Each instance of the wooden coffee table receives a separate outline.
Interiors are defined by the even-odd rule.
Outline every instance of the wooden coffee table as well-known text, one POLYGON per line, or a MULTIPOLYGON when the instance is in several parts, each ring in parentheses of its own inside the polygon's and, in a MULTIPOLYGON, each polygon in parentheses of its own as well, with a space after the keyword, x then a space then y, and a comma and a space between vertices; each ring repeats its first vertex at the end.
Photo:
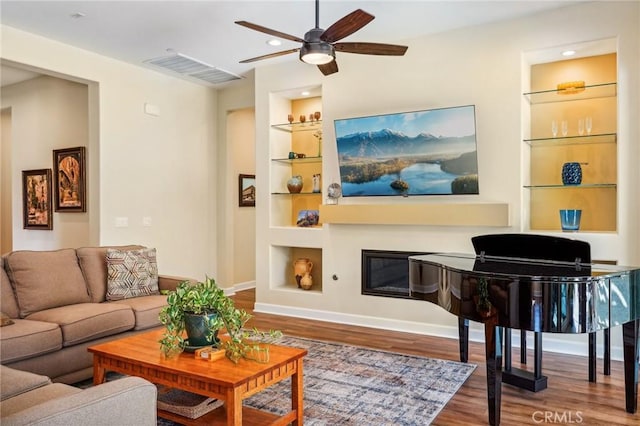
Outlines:
POLYGON ((205 396, 225 400, 224 405, 197 419, 191 419, 159 409, 158 416, 187 425, 205 424, 212 425, 282 425, 286 424, 303 425, 303 358, 308 352, 303 349, 274 345, 270 345, 269 362, 261 363, 242 359, 236 365, 226 358, 215 361, 196 359, 192 353, 183 353, 176 357, 167 360, 161 353, 158 343, 164 330, 160 329, 93 346, 88 348, 94 358, 94 384, 104 383, 107 370, 144 378, 152 382, 205 396), (241 405, 244 399, 286 378, 291 376, 292 410, 281 416, 241 405))

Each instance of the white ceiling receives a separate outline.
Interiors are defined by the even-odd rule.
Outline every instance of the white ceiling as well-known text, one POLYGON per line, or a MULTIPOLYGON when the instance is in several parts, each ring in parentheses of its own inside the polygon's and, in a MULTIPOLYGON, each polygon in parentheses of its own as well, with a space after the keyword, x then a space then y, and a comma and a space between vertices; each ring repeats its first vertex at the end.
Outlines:
MULTIPOLYGON (((0 0, 0 23, 140 66, 149 67, 144 60, 168 55, 172 52, 180 53, 225 71, 244 76, 257 64, 296 59, 296 54, 249 64, 239 64, 240 60, 275 52, 299 47, 297 43, 285 40, 279 48, 265 44, 272 37, 234 24, 238 20, 244 20, 292 35, 301 37, 315 25, 315 6, 313 0, 282 1, 208 0, 192 1, 14 1, 0 0), (80 12, 84 17, 73 17, 80 12)), ((528 15, 569 5, 576 0, 546 1, 517 0, 505 1, 436 1, 418 0, 408 1, 320 0, 320 27, 327 28, 337 20, 356 9, 360 8, 374 15, 376 19, 343 41, 362 41, 386 43, 397 43, 412 37, 528 15)), ((2 72, 3 86, 6 73, 2 72)))

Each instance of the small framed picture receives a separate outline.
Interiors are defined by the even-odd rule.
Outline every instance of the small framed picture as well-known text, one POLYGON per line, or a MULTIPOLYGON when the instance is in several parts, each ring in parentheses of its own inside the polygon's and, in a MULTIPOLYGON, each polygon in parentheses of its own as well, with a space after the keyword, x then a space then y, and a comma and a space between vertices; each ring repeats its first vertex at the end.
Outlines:
POLYGON ((55 150, 53 152, 54 175, 55 211, 60 212, 86 212, 85 164, 85 147, 70 148, 55 150))
POLYGON ((239 174, 239 207, 254 207, 255 205, 256 192, 255 181, 255 175, 243 174, 239 174))
POLYGON ((23 191, 23 229, 29 229, 53 230, 52 215, 52 174, 51 169, 39 169, 37 170, 28 170, 22 172, 23 191))
POLYGON ((300 210, 298 214, 297 219, 296 225, 300 227, 307 227, 314 226, 318 225, 319 221, 319 210, 300 210))

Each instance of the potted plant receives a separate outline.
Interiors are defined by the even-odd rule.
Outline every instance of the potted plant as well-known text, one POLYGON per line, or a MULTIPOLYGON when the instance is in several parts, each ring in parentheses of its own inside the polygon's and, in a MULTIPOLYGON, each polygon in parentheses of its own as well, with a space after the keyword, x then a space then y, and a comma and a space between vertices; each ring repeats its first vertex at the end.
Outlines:
POLYGON ((160 311, 159 319, 166 329, 160 341, 161 350, 167 357, 176 356, 184 350, 187 342, 184 337, 186 331, 189 346, 204 346, 213 345, 225 350, 225 355, 236 364, 240 358, 262 360, 268 357, 268 350, 261 343, 277 338, 282 334, 278 331, 260 332, 255 329, 248 331, 244 329, 245 324, 252 316, 244 310, 236 308, 232 299, 225 295, 223 290, 217 286, 214 279, 206 277, 205 281, 193 284, 188 281, 181 282, 174 291, 168 292, 167 305, 160 311), (218 340, 218 332, 224 328, 229 336, 218 340))

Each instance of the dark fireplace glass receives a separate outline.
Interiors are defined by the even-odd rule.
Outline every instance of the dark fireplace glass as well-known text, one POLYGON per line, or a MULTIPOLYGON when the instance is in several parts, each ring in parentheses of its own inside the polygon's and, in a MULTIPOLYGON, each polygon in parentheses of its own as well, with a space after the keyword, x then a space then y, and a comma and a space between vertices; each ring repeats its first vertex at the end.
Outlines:
POLYGON ((389 251, 375 250, 362 250, 362 294, 369 295, 403 298, 410 298, 409 291, 409 267, 408 256, 428 254, 424 252, 389 251))

